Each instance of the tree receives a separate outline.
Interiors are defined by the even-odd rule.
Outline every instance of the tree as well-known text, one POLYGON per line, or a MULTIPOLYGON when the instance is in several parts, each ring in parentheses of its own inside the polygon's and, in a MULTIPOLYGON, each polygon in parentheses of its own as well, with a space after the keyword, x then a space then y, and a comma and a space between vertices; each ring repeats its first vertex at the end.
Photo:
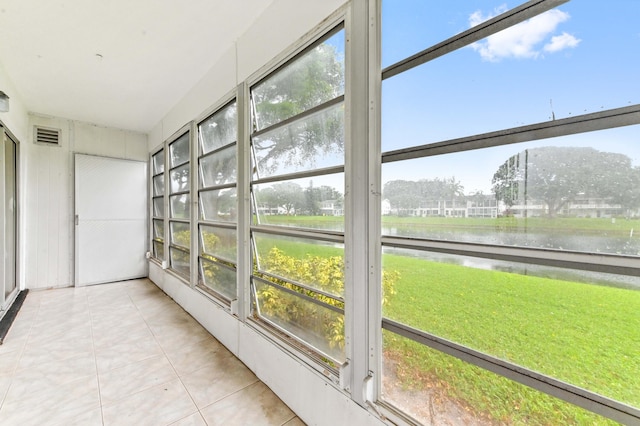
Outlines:
POLYGON ((383 188, 383 198, 389 200, 392 208, 400 210, 409 210, 427 206, 434 203, 445 202, 451 202, 463 196, 464 192, 464 188, 460 182, 456 181, 455 177, 448 178, 422 179, 417 181, 395 180, 387 182, 383 188))
POLYGON ((523 151, 507 159, 494 174, 492 181, 494 195, 508 206, 531 200, 545 202, 548 216, 553 218, 564 208, 579 197, 596 197, 631 208, 637 206, 640 198, 638 193, 640 180, 638 170, 632 166, 631 159, 623 154, 599 151, 589 147, 542 147, 523 151))
MULTIPOLYGON (((236 146, 231 144, 237 139, 237 115, 235 102, 219 111, 200 124, 199 129, 199 149, 202 154, 210 154, 201 158, 199 167, 201 186, 206 187, 213 187, 236 182, 237 176, 237 169, 236 146), (223 147, 227 147, 212 154, 208 153, 223 147)), ((229 220, 235 220, 235 191, 225 190, 207 191, 205 196, 201 196, 201 207, 204 211, 204 215, 209 219, 222 218, 229 220)))
MULTIPOLYGON (((236 104, 234 103, 227 106, 210 117, 199 125, 199 141, 201 152, 204 154, 236 141, 237 137, 237 111, 236 104)), ((228 167, 235 169, 235 163, 230 163, 228 167)))
POLYGON ((262 207, 270 209, 276 209, 280 208, 284 209, 285 213, 290 215, 295 213, 303 207, 305 198, 303 189, 299 184, 291 182, 276 183, 271 186, 256 191, 256 198, 258 203, 258 207, 262 207))
MULTIPOLYGON (((252 91, 254 130, 261 130, 344 94, 344 60, 332 45, 323 43, 310 50, 255 87, 252 91)), ((252 142, 258 173, 273 174, 283 165, 296 166, 308 168, 314 166, 317 158, 327 153, 340 153, 344 151, 344 130, 343 111, 341 107, 333 115, 315 114, 288 126, 252 138, 252 142)))
POLYGON ((311 179, 309 185, 304 191, 305 202, 303 212, 308 215, 322 215, 322 203, 326 201, 334 201, 334 204, 341 206, 343 201, 343 197, 341 193, 334 188, 326 185, 323 185, 319 187, 314 187, 311 179))

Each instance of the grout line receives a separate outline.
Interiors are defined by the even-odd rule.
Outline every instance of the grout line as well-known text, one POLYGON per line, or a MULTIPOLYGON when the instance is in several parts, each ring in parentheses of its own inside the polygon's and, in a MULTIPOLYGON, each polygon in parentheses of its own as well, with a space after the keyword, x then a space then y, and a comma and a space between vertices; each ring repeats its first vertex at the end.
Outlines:
MULTIPOLYGON (((21 346, 17 351, 19 353, 15 364, 12 370, 8 375, 10 378, 10 383, 0 401, 0 412, 1 412, 7 397, 9 393, 14 385, 15 375, 18 370, 18 367, 22 358, 24 354, 28 343, 30 339, 31 333, 33 329, 35 321, 29 321, 29 325, 24 342, 21 346)), ((36 320, 39 316, 41 305, 41 297, 38 297, 38 301, 35 310, 36 310, 34 317, 36 320)), ((28 293, 25 298, 25 302, 27 297, 29 297, 28 293)))
POLYGON ((97 358, 97 354, 95 344, 93 325, 93 314, 91 305, 89 302, 89 288, 85 292, 87 307, 89 314, 90 330, 91 338, 91 343, 93 354, 94 364, 97 384, 98 386, 98 399, 100 410, 101 418, 101 422, 104 426, 104 413, 102 401, 102 396, 100 380, 100 376, 98 371, 97 358))
MULTIPOLYGON (((196 402, 189 390, 183 381, 181 376, 178 372, 171 359, 168 355, 163 346, 158 340, 156 335, 136 303, 127 292, 128 297, 132 302, 140 314, 143 320, 147 326, 154 340, 158 345, 164 356, 168 362, 174 372, 180 383, 186 392, 193 404, 196 408, 196 412, 204 419, 196 402)), ((186 418, 196 413, 192 413, 188 416, 184 417, 186 418)), ((172 303, 177 303, 172 299, 171 299, 172 303)), ((159 288, 158 291, 162 291, 159 288)))

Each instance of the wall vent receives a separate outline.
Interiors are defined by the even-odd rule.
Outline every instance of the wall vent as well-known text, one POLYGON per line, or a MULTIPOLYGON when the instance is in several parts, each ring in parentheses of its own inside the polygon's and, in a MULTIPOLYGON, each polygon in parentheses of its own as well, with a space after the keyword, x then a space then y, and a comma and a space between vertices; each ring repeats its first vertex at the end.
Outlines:
POLYGON ((38 126, 34 126, 35 143, 53 146, 59 146, 60 138, 60 134, 61 130, 59 129, 50 128, 38 126))

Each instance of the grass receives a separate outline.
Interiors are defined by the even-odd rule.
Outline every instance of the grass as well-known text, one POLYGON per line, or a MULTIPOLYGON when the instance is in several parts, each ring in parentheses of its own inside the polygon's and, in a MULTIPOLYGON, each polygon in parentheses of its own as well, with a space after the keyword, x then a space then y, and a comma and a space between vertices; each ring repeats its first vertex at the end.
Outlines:
MULTIPOLYGON (((435 217, 410 217, 382 216, 382 227, 436 227, 447 230, 463 229, 465 230, 490 231, 494 230, 507 231, 537 230, 543 232, 572 232, 603 233, 628 237, 633 229, 635 235, 640 235, 640 219, 630 219, 618 218, 613 221, 609 218, 567 218, 561 217, 551 218, 545 217, 523 218, 506 217, 494 218, 457 218, 435 217)), ((298 216, 275 215, 262 217, 266 223, 276 225, 281 224, 300 226, 318 227, 318 225, 339 226, 344 223, 344 217, 338 216, 298 216)))
MULTIPOLYGON (((385 310, 385 316, 448 339, 596 392, 634 406, 640 406, 640 330, 637 319, 640 306, 640 292, 501 272, 475 269, 394 255, 384 255, 384 268, 400 271, 401 279, 396 285, 397 293, 385 310)), ((559 404, 556 400, 487 373, 479 374, 476 368, 455 360, 455 368, 447 368, 454 361, 450 358, 414 344, 400 343, 392 337, 385 346, 393 355, 408 360, 406 367, 420 375, 449 383, 448 394, 473 407, 483 407, 494 418, 504 420, 508 412, 517 417, 511 421, 543 424, 547 421, 568 424, 592 424, 599 422, 581 410, 568 404, 559 404), (487 402, 487 395, 492 395, 491 402, 487 402)), ((429 381, 415 381, 408 380, 406 386, 417 388, 428 385, 429 381)))
MULTIPOLYGON (((640 406, 640 291, 615 288, 466 267, 389 254, 383 258, 385 269, 399 271, 400 278, 396 285, 396 293, 384 310, 384 316, 598 393, 636 407, 640 406)), ((396 335, 385 332, 385 358, 399 361, 397 373, 403 387, 416 390, 434 388, 473 411, 479 416, 510 424, 614 424, 609 421, 579 408, 396 335)), ((270 237, 261 242, 264 248, 276 245, 288 255, 299 258, 309 254, 316 256, 342 255, 343 249, 286 240, 275 240, 270 237)))

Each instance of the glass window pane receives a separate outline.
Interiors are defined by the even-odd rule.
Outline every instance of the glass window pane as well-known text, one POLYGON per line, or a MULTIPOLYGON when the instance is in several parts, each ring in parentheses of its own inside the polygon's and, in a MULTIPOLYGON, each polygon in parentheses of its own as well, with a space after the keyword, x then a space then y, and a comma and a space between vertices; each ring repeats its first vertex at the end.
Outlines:
POLYGON ((260 130, 312 108, 322 103, 344 94, 344 29, 286 65, 270 77, 252 88, 251 94, 254 105, 254 126, 256 130, 260 130))
POLYGON ((285 291, 276 286, 269 285, 258 280, 254 280, 254 297, 257 307, 259 317, 268 321, 313 347, 321 353, 340 363, 345 362, 344 341, 344 314, 330 309, 324 306, 285 291))
POLYGON ((153 196, 160 196, 164 195, 165 184, 164 183, 164 174, 156 176, 153 179, 153 196))
MULTIPOLYGON (((579 2, 566 3, 529 21, 506 30, 384 81, 382 91, 382 134, 383 152, 391 150, 558 119, 640 103, 640 61, 628 52, 637 50, 637 22, 640 17, 639 2, 624 1, 604 10, 596 2, 579 2)), ((444 7, 453 11, 448 2, 426 2, 434 17, 441 18, 437 11, 444 7)), ((492 9, 482 6, 479 10, 482 16, 493 14, 492 9)), ((403 39, 387 46, 389 52, 404 43, 403 39)), ((410 37, 417 38, 431 27, 424 25, 422 31, 410 37)), ((386 2, 389 9, 399 7, 399 2, 386 2)), ((474 9, 467 11, 470 20, 474 9)))
POLYGON ((180 250, 174 248, 170 248, 169 251, 170 255, 171 267, 173 269, 182 275, 188 277, 190 273, 190 257, 189 253, 184 252, 180 250))
MULTIPOLYGON (((4 192, 2 201, 0 201, 4 211, 0 211, 0 224, 3 228, 3 241, 0 250, 0 255, 3 254, 2 259, 0 262, 3 266, 0 276, 0 283, 4 282, 4 293, 0 299, 0 308, 15 289, 17 284, 16 275, 17 265, 16 261, 17 255, 17 203, 17 155, 16 144, 7 137, 4 137, 4 157, 4 164, 0 164, 0 172, 4 167, 3 179, 0 183, 0 195, 4 192)), ((0 148, 2 145, 2 139, 0 139, 0 148)), ((0 137, 5 136, 2 131, 0 137)))
POLYGON ((190 167, 188 163, 187 165, 181 166, 175 169, 170 172, 171 185, 170 187, 171 193, 181 192, 189 190, 190 183, 189 179, 190 171, 190 167))
POLYGON ((227 189, 202 191, 199 193, 200 199, 200 218, 204 220, 234 222, 237 220, 237 203, 236 188, 225 188, 227 189))
POLYGON ((640 255, 640 194, 640 146, 636 143, 640 126, 631 126, 538 141, 449 154, 383 164, 383 234, 504 245, 630 255, 640 255))
POLYGON ((200 183, 201 187, 208 187, 236 182, 236 170, 237 168, 236 147, 235 145, 200 159, 200 183))
POLYGON ((160 173, 164 172, 164 150, 160 150, 159 152, 154 155, 153 155, 152 159, 153 167, 153 174, 156 175, 160 173))
POLYGON ((211 151, 229 144, 237 140, 237 117, 236 104, 235 102, 216 113, 204 121, 199 126, 199 133, 201 154, 205 154, 211 151))
POLYGON ((182 219, 190 219, 190 194, 180 194, 182 195, 170 196, 171 214, 171 218, 182 219))
POLYGON ((290 237, 259 233, 253 233, 254 240, 257 253, 257 267, 259 271, 268 273, 304 284, 334 295, 341 298, 344 293, 344 244, 332 243, 303 238, 290 237))
POLYGON ((170 167, 172 168, 178 165, 189 162, 190 157, 189 144, 189 134, 188 132, 182 136, 174 142, 169 145, 170 155, 170 167))
POLYGON ((342 103, 292 123, 252 138, 252 146, 256 168, 254 178, 264 178, 270 176, 339 165, 344 164, 344 107, 342 103))
POLYGON ((154 256, 156 259, 163 260, 165 259, 164 252, 164 242, 154 240, 153 242, 154 256))
POLYGON ((236 282, 236 271, 229 267, 200 258, 200 282, 208 288, 222 295, 229 300, 235 300, 237 297, 236 282))
POLYGON ((154 216, 157 217, 164 217, 164 200, 161 196, 160 198, 154 198, 153 200, 154 216))
POLYGON ((384 316, 405 324, 592 391, 636 407, 640 407, 640 358, 630 355, 640 353, 640 329, 636 326, 640 309, 640 283, 636 277, 622 276, 519 263, 384 247, 383 264, 387 280, 387 303, 383 305, 384 316))
POLYGON ((300 179, 267 184, 253 185, 253 194, 257 205, 253 207, 259 224, 265 224, 329 230, 344 231, 344 173, 330 175, 316 176, 312 178, 300 179))
POLYGON ((487 425, 499 424, 504 425, 616 425, 617 423, 573 405, 425 346, 383 329, 382 399, 401 409, 426 425, 434 424, 487 425))
POLYGON ((153 236, 155 239, 162 240, 164 239, 164 221, 162 220, 158 220, 154 219, 153 222, 153 236))
POLYGON ((172 244, 178 245, 188 250, 189 250, 190 246, 190 226, 188 223, 176 222, 170 222, 171 236, 171 240, 172 244))
POLYGON ((405 0, 401 2, 385 0, 382 3, 382 68, 387 67, 466 30, 472 26, 517 6, 525 1, 510 3, 508 7, 490 0, 449 0, 445 2, 417 0, 405 0))
POLYGON ((202 225, 200 226, 201 248, 202 252, 220 259, 236 263, 237 255, 236 229, 231 229, 202 225))

